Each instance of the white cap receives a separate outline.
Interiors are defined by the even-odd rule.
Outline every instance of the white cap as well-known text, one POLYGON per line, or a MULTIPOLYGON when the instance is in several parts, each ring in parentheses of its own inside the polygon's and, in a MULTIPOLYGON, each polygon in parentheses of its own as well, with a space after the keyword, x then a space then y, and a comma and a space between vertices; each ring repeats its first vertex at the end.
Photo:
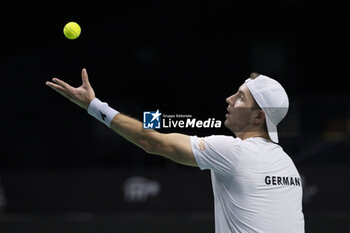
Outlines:
POLYGON ((267 129, 271 140, 276 143, 278 143, 278 137, 277 126, 280 122, 286 115, 288 111, 289 105, 289 100, 287 94, 285 90, 280 83, 273 79, 263 75, 259 75, 254 79, 247 79, 245 82, 247 86, 260 108, 262 108, 265 113, 267 129))

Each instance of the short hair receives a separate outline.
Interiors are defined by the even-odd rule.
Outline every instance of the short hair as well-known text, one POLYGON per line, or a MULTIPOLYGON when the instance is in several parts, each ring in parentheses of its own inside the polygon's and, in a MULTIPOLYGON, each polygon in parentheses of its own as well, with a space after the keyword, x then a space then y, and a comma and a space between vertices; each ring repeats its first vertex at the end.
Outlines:
POLYGON ((258 78, 257 77, 261 74, 254 72, 252 73, 251 73, 249 78, 252 79, 258 78))

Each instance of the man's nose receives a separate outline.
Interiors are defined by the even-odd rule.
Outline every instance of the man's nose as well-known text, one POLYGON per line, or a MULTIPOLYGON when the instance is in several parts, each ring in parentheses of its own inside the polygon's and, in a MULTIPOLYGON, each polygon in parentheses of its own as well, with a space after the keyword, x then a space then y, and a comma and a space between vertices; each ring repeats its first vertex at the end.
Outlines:
POLYGON ((233 99, 234 95, 230 96, 226 98, 226 102, 230 105, 233 105, 234 101, 233 103, 233 99))

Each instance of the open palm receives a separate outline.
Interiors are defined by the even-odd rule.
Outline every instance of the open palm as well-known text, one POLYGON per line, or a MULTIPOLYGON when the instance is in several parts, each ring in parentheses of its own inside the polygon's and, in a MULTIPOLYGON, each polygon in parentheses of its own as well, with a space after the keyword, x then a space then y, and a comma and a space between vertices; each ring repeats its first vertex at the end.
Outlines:
POLYGON ((95 94, 93 89, 90 84, 88 79, 88 75, 86 69, 84 68, 81 73, 82 81, 82 85, 76 88, 75 88, 71 86, 65 82, 57 78, 53 78, 52 80, 53 82, 48 81, 47 80, 46 85, 50 87, 71 101, 81 107, 87 110, 88 107, 90 102, 95 98, 95 94))

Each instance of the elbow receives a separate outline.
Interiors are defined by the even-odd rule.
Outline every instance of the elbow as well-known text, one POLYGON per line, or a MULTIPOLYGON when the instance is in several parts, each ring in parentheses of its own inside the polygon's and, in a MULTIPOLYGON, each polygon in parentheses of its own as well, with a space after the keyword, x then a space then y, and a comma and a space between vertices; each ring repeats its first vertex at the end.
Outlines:
POLYGON ((165 154, 168 154, 169 147, 164 143, 164 139, 163 141, 165 135, 159 133, 155 131, 153 132, 151 132, 144 137, 138 142, 140 142, 140 146, 146 153, 151 154, 160 155, 166 157, 165 154))
POLYGON ((153 146, 149 144, 146 144, 141 147, 146 153, 151 154, 155 154, 156 153, 154 147, 153 146))
POLYGON ((139 141, 139 145, 146 153, 151 154, 156 154, 157 149, 155 148, 157 147, 155 143, 151 140, 148 138, 144 138, 139 141))

